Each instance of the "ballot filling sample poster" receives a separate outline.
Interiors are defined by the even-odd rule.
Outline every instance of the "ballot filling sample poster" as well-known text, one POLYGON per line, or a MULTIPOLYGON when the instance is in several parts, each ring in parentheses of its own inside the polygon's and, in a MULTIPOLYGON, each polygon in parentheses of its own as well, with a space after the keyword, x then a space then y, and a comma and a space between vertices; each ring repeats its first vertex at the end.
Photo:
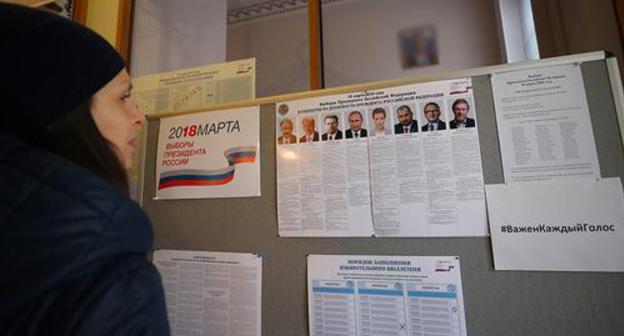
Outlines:
POLYGON ((262 258, 256 254, 167 250, 158 250, 154 253, 153 261, 160 273, 165 291, 168 317, 173 336, 182 336, 191 335, 202 336, 225 335, 261 336, 261 300, 262 258))
POLYGON ((400 336, 421 335, 454 336, 466 335, 466 328, 459 257, 374 256, 320 255, 309 255, 308 260, 308 304, 310 336, 330 335, 363 336, 390 335, 400 336))
POLYGON ((593 179, 601 177, 580 64, 568 64, 564 65, 493 74, 491 79, 500 142, 505 182, 539 181, 586 178, 593 179))
POLYGON ((158 146, 156 170, 156 199, 181 199, 260 196, 259 117, 259 106, 200 113, 161 119, 158 146))
POLYGON ((305 99, 276 104, 276 132, 279 235, 287 236, 483 236, 487 234, 482 166, 478 135, 478 125, 471 80, 464 78, 305 99))

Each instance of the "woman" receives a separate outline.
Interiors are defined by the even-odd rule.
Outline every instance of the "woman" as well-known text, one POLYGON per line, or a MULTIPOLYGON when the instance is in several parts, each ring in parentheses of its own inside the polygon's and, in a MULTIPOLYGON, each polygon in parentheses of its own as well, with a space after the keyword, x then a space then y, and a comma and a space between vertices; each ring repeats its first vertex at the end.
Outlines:
POLYGON ((0 4, 0 64, 3 68, 0 85, 0 261, 3 275, 0 279, 0 335, 169 335, 161 280, 157 271, 145 256, 152 248, 153 234, 148 218, 138 205, 129 199, 126 171, 132 164, 132 155, 136 145, 135 133, 145 118, 130 98, 131 84, 124 62, 109 44, 92 31, 55 15, 12 5, 0 4))
POLYGON ((385 109, 379 107, 372 110, 372 115, 374 127, 370 135, 375 136, 383 136, 391 134, 389 129, 385 127, 386 119, 386 113, 385 109))

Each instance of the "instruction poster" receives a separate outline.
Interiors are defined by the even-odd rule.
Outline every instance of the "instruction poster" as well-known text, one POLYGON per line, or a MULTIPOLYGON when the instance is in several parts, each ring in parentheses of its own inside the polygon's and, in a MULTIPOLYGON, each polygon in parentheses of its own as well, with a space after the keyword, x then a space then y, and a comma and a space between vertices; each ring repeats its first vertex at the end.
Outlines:
POLYGON ((477 116, 470 78, 417 84, 286 102, 276 103, 276 131, 279 235, 286 236, 483 236, 487 234, 481 158, 477 128, 477 116))
POLYGON ((436 335, 459 336, 466 335, 466 329, 459 257, 442 257, 312 255, 308 256, 308 304, 310 336, 333 335, 371 336, 382 335, 408 336, 413 335, 436 335))
POLYGON ((504 173, 506 183, 529 181, 541 181, 586 178, 592 179, 600 178, 600 171, 581 70, 579 64, 564 65, 510 72, 496 73, 492 75, 492 86, 504 173))
POLYGON ((166 297, 167 312, 172 334, 176 336, 191 335, 203 336, 220 335, 238 335, 261 336, 261 306, 262 258, 256 254, 167 250, 157 250, 154 254, 153 261, 161 275, 166 297))
POLYGON ((228 110, 201 113, 161 119, 158 145, 156 171, 156 199, 181 199, 260 196, 259 115, 259 107, 255 106, 228 110))

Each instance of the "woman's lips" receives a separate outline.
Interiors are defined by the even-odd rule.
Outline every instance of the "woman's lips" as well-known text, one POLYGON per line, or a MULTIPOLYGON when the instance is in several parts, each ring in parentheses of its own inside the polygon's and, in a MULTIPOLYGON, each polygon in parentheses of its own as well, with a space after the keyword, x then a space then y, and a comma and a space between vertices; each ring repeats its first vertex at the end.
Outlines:
POLYGON ((127 142, 130 147, 134 149, 136 148, 138 144, 136 138, 134 137, 132 138, 127 142))

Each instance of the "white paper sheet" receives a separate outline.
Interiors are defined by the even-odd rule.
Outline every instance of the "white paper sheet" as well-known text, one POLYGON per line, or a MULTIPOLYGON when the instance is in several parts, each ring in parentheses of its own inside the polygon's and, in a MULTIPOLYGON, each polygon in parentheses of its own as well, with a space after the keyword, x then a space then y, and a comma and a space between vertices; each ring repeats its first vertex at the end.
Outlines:
POLYGON ((279 232, 281 236, 482 236, 487 234, 480 149, 476 122, 477 116, 470 78, 441 81, 277 103, 276 145, 279 232), (456 102, 462 102, 467 108, 466 128, 457 129, 453 109, 456 102), (438 115, 437 130, 429 131, 425 110, 436 105, 438 115), (413 122, 404 128, 401 123, 400 110, 410 109, 413 122), (328 142, 329 124, 336 117, 336 140, 328 142), (359 118, 361 137, 355 137, 356 126, 351 120, 354 113, 359 118), (385 118, 376 121, 377 111, 383 111, 385 118), (306 125, 313 125, 307 133, 306 125))
POLYGON ((175 71, 165 72, 133 78, 133 99, 144 113, 151 115, 177 111, 206 108, 214 105, 253 99, 255 98, 255 58, 213 64, 197 67, 180 69, 175 71))
POLYGON ((261 300, 262 258, 256 254, 165 250, 159 250, 154 253, 153 261, 161 274, 166 296, 168 316, 173 336, 195 335, 199 336, 228 335, 261 336, 261 300))
POLYGON ((620 178, 606 178, 598 181, 584 180, 576 181, 529 182, 520 184, 504 185, 486 185, 486 192, 495 266, 496 270, 590 271, 602 271, 619 272, 624 271, 624 198, 620 178))
POLYGON ((259 106, 220 111, 208 112, 161 119, 160 126, 156 167, 156 199, 180 199, 260 196, 260 175, 259 106))
POLYGON ((369 256, 327 255, 309 255, 308 260, 308 303, 310 336, 328 335, 363 336, 390 335, 402 336, 421 335, 456 336, 466 335, 466 331, 461 276, 458 257, 369 256))
POLYGON ((491 80, 496 113, 496 117, 505 179, 506 183, 528 181, 588 178, 600 178, 600 172, 580 65, 576 64, 492 74, 491 80))

